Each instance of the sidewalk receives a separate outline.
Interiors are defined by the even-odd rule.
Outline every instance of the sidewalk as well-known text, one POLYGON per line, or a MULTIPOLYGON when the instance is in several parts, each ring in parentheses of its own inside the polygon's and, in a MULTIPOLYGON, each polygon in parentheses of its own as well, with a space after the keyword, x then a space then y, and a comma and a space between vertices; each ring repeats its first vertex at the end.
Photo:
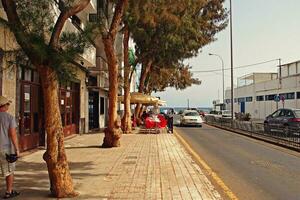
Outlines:
MULTIPOLYGON (((108 149, 100 148, 104 135, 103 133, 93 134, 79 135, 66 141, 65 143, 67 155, 74 183, 75 190, 81 195, 72 199, 92 199, 180 199, 221 199, 220 195, 214 188, 198 166, 190 157, 179 143, 173 134, 137 134, 123 135, 121 139, 121 147, 108 149)), ((27 200, 51 199, 49 196, 49 183, 46 165, 42 159, 43 149, 19 159, 17 166, 15 186, 21 193, 19 197, 14 199, 27 200)), ((4 192, 4 180, 1 178, 0 188, 1 196, 4 192)))

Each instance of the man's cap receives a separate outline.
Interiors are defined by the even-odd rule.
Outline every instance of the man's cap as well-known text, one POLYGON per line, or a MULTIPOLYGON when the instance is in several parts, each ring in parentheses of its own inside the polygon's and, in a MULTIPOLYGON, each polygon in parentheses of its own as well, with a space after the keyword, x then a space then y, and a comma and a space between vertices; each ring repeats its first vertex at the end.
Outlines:
POLYGON ((3 96, 0 96, 0 106, 6 105, 7 104, 11 104, 12 102, 12 101, 3 96))

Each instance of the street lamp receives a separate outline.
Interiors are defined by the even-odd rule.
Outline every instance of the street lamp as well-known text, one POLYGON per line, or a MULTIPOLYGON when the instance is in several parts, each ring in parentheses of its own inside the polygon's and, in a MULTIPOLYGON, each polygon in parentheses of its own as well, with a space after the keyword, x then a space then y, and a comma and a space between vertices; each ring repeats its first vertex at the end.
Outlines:
POLYGON ((230 0, 230 46, 231 68, 231 126, 233 129, 233 121, 234 107, 233 109, 234 104, 233 99, 234 101, 233 92, 233 88, 234 90, 233 85, 233 49, 232 32, 232 0, 230 0))
POLYGON ((209 53, 210 56, 216 56, 221 60, 222 66, 222 96, 223 94, 222 98, 222 102, 224 105, 224 62, 221 56, 217 54, 215 54, 209 53))

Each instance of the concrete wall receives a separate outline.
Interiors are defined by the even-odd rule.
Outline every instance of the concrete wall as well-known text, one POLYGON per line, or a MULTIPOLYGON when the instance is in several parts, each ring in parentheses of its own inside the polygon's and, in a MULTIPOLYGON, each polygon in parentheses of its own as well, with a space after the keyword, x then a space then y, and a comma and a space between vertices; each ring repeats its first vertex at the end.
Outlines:
POLYGON ((86 77, 86 73, 78 69, 76 72, 77 77, 76 77, 79 81, 80 79, 80 109, 79 107, 80 115, 80 119, 83 119, 84 119, 84 123, 80 120, 79 129, 81 132, 81 134, 83 130, 85 134, 86 133, 88 132, 88 124, 89 120, 88 111, 88 92, 85 81, 86 77))

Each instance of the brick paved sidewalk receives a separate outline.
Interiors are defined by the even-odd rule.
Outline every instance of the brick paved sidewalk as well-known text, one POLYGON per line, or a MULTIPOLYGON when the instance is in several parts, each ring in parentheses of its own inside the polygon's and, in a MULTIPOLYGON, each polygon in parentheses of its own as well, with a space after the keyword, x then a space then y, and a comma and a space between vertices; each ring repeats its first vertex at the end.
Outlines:
MULTIPOLYGON (((221 199, 220 195, 214 188, 198 166, 190 157, 179 143, 173 134, 137 134, 123 135, 121 139, 121 147, 117 148, 104 149, 99 146, 102 142, 104 135, 100 134, 88 134, 80 136, 79 135, 65 142, 67 153, 75 188, 81 195, 73 199, 172 199, 221 199)), ((22 194, 16 199, 29 200, 51 199, 49 196, 49 184, 46 165, 42 160, 42 155, 45 150, 40 150, 24 157, 18 162, 16 176, 16 187, 22 194)), ((0 185, 1 187, 1 195, 4 191, 4 182, 2 178, 0 185)))

